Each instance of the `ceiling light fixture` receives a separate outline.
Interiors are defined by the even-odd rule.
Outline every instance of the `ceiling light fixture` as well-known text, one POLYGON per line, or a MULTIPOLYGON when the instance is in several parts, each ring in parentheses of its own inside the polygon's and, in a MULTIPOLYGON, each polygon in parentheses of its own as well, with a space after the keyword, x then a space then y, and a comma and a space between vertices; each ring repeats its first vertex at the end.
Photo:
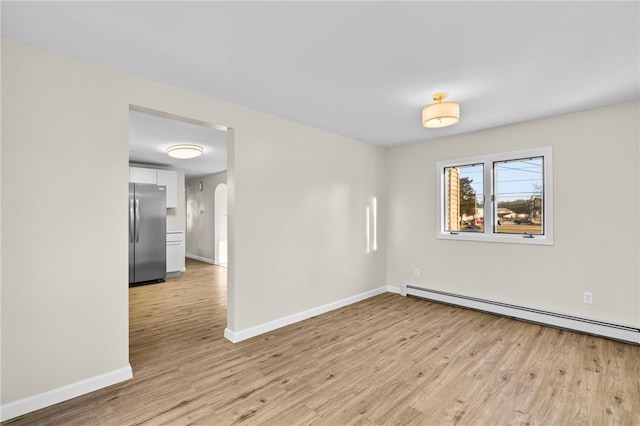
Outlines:
POLYGON ((174 145, 167 148, 167 154, 172 157, 180 159, 187 159, 194 158, 199 156, 203 153, 203 149, 200 145, 186 144, 180 144, 178 145, 174 145))
POLYGON ((434 94, 433 99, 437 103, 429 105, 423 108, 422 113, 422 123, 424 127, 431 128, 437 128, 449 126, 455 124, 459 121, 459 104, 452 102, 441 102, 448 97, 447 93, 442 92, 434 94))

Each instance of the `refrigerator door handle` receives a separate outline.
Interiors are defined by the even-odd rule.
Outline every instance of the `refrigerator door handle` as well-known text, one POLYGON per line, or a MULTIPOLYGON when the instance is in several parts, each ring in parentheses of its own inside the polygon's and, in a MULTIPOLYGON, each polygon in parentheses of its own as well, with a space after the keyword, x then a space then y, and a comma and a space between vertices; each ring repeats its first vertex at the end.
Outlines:
POLYGON ((139 201, 137 198, 135 201, 135 243, 139 242, 140 224, 140 206, 139 201))
POLYGON ((129 241, 130 243, 134 242, 134 228, 135 230, 134 222, 135 218, 134 217, 135 212, 134 211, 134 200, 130 198, 129 203, 129 241))

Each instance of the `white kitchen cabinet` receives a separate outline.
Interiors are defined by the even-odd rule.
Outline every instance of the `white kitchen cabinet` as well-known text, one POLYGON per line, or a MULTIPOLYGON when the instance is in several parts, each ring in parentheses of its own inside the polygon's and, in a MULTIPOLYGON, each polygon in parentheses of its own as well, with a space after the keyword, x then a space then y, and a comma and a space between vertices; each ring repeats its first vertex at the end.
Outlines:
POLYGON ((173 170, 156 170, 157 185, 162 185, 166 186, 166 208, 177 208, 177 172, 173 170))
POLYGON ((155 184, 157 183, 156 170, 154 169, 134 167, 129 167, 129 183, 138 183, 155 184))
POLYGON ((149 168, 133 167, 129 167, 129 183, 141 183, 162 185, 166 187, 166 208, 176 208, 178 204, 177 193, 178 179, 176 170, 162 170, 149 168))
POLYGON ((166 269, 167 273, 179 273, 173 276, 178 276, 180 272, 184 271, 184 233, 180 231, 168 231, 166 235, 166 269))

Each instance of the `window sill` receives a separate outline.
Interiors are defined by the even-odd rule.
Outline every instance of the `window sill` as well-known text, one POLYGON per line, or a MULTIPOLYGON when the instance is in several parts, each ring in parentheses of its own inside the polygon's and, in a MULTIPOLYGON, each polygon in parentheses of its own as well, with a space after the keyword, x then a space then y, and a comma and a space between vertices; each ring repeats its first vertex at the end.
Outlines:
POLYGON ((536 245, 555 245, 552 237, 545 235, 534 235, 530 237, 525 234, 515 234, 503 235, 479 233, 460 232, 455 234, 445 233, 437 233, 436 238, 444 240, 477 241, 478 242, 504 243, 513 244, 536 245))

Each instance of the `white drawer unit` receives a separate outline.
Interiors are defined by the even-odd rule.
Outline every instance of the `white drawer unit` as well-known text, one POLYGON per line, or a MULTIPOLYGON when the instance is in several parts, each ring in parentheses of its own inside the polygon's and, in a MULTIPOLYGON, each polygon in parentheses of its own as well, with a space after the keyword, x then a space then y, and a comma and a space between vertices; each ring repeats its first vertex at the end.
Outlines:
POLYGON ((180 231, 169 231, 166 235, 166 269, 167 273, 179 273, 184 271, 184 234, 180 231))

